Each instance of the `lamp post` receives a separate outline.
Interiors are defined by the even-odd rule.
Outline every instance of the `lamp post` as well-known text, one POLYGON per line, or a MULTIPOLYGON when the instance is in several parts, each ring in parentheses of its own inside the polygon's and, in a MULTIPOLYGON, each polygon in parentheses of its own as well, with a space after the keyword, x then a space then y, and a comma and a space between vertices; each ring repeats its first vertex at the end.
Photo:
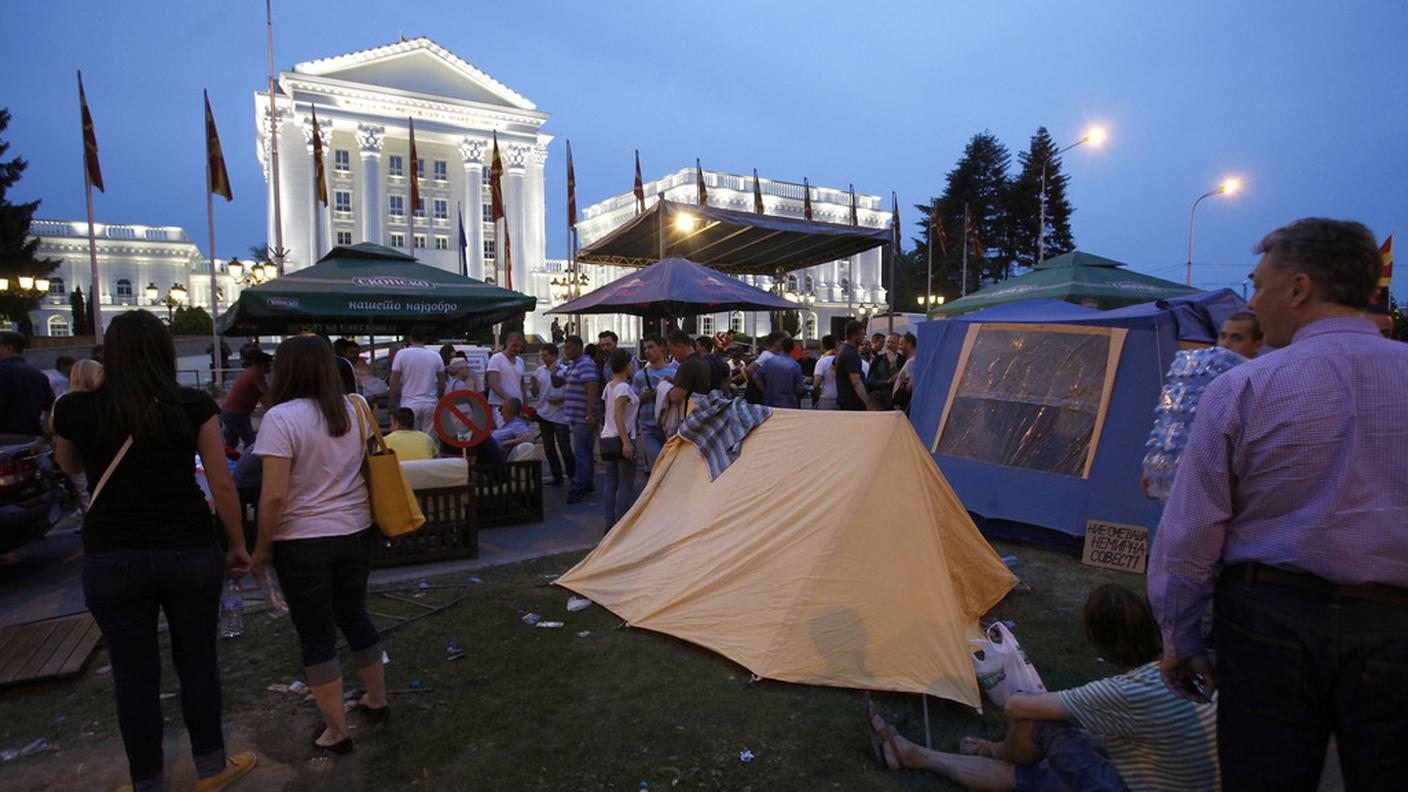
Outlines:
POLYGON ((1040 223, 1038 236, 1037 265, 1044 260, 1044 247, 1046 228, 1045 220, 1046 216, 1047 186, 1047 167, 1052 156, 1056 157, 1085 143, 1098 147, 1103 144, 1107 136, 1105 130, 1100 127, 1093 127, 1079 140, 1059 150, 1054 154, 1043 159, 1041 177, 1040 208, 1040 223))
POLYGON ((1191 287, 1191 278, 1194 232, 1197 206, 1205 199, 1220 194, 1234 194, 1240 187, 1240 180, 1235 178, 1228 178, 1215 188, 1198 197, 1193 204, 1190 216, 1190 223, 1186 280, 1186 285, 1191 287))
POLYGON ((168 326, 174 319, 174 308, 184 303, 188 295, 184 286, 180 284, 173 284, 167 291, 164 298, 160 298, 160 290, 150 281, 145 290, 145 296, 152 305, 165 304, 168 310, 168 326))
POLYGON ((929 294, 918 297, 917 301, 920 307, 924 309, 926 315, 935 308, 944 304, 947 298, 942 295, 929 294))

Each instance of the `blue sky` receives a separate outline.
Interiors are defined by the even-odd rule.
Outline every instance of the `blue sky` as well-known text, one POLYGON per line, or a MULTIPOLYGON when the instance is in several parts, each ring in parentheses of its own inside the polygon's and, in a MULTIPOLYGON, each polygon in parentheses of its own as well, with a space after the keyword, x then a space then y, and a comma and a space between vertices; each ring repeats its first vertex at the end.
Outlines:
MULTIPOLYGON (((1381 237, 1397 229, 1401 252, 1408 244, 1408 2, 1003 2, 558 2, 478 3, 274 2, 276 67, 392 42, 400 35, 427 35, 549 111, 548 256, 565 254, 563 139, 572 138, 581 206, 630 189, 634 148, 638 147, 647 179, 702 159, 706 167, 837 186, 900 196, 902 208, 936 194, 970 135, 988 128, 1016 153, 1041 124, 1064 146, 1097 121, 1110 130, 1104 149, 1077 148, 1065 157, 1078 247, 1181 281, 1191 203, 1227 175, 1241 176, 1246 189, 1234 198, 1209 198, 1198 210, 1194 284, 1238 288, 1255 260, 1249 249, 1264 232, 1301 216, 1360 219, 1381 237)), ((6 138, 31 164, 14 199, 42 198, 41 218, 82 219, 84 210, 75 69, 83 69, 109 192, 94 198, 101 221, 182 225, 206 247, 201 90, 210 89, 235 194, 234 203, 217 202, 217 254, 229 258, 264 240, 265 190, 255 151, 252 95, 267 82, 263 2, 135 2, 11 3, 4 13, 12 42, 0 54, 6 85, 0 100, 15 115, 6 138)))

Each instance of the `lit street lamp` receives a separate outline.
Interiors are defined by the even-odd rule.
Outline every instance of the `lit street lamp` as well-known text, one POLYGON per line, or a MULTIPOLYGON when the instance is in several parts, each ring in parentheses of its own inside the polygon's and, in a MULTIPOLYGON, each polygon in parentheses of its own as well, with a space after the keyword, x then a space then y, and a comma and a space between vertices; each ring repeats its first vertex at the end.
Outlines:
POLYGON ((918 305, 924 309, 926 313, 945 303, 946 297, 942 295, 928 294, 930 295, 922 295, 917 298, 918 305))
MULTIPOLYGON (((1051 157, 1043 158, 1041 180, 1040 207, 1040 224, 1038 236, 1038 247, 1036 263, 1040 264, 1044 259, 1044 246, 1046 230, 1047 174, 1047 167, 1051 157)), ((1093 127, 1081 139, 1057 151, 1053 156, 1058 157, 1062 154, 1087 142, 1096 147, 1102 146, 1107 137, 1106 131, 1100 127, 1093 127)))
POLYGON ((1221 194, 1232 194, 1238 191, 1240 187, 1240 180, 1236 178, 1227 178, 1218 187, 1202 195, 1194 202, 1190 218, 1190 225, 1187 266, 1186 285, 1191 287, 1191 276, 1193 252, 1194 228, 1197 207, 1204 199, 1221 194))
POLYGON ((145 290, 145 295, 150 303, 155 305, 164 303, 168 309, 168 326, 174 319, 174 308, 184 303, 187 298, 188 294, 184 286, 180 284, 173 284, 167 291, 164 299, 159 299, 160 292, 154 283, 149 282, 145 290))

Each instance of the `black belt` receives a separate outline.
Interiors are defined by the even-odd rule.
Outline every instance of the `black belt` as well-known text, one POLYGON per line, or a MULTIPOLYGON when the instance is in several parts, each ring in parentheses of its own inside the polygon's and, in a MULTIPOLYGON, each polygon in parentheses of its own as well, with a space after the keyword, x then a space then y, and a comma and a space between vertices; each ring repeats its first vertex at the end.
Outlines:
POLYGON ((1247 562, 1224 567, 1222 575, 1250 587, 1263 583, 1276 585, 1323 594, 1331 598, 1364 600, 1399 605, 1408 605, 1408 589, 1382 584, 1343 585, 1334 583, 1309 573, 1285 570, 1256 562, 1247 562))

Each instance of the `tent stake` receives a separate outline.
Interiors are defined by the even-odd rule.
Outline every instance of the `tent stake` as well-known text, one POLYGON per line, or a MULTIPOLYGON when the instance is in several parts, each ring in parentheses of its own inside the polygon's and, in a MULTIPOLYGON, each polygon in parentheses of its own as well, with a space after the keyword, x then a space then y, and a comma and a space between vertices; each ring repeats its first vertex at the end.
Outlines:
POLYGON ((921 693, 921 699, 923 707, 923 713, 925 737, 925 742, 926 748, 932 749, 932 745, 930 723, 928 701, 927 694, 921 693))

